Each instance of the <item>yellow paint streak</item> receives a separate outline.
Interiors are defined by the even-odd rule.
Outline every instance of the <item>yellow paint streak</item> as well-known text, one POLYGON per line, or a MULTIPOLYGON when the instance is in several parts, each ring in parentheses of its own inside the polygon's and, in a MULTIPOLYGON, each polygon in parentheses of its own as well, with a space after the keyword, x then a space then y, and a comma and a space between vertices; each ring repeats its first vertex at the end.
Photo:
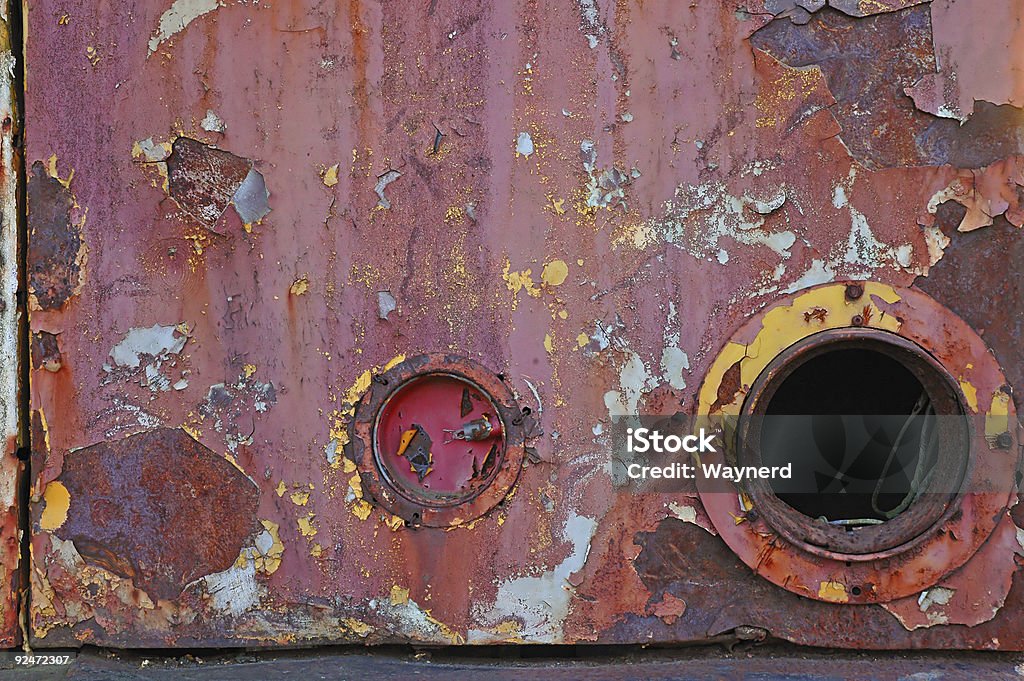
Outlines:
POLYGON ((510 618, 487 630, 492 634, 500 638, 504 642, 515 643, 522 642, 520 622, 510 618))
POLYGON ((310 496, 309 492, 305 491, 297 491, 290 494, 290 499, 293 504, 300 506, 304 506, 308 503, 310 496))
POLYGON ((344 402, 350 405, 356 404, 363 393, 370 387, 372 380, 372 374, 370 370, 365 370, 348 389, 345 393, 343 398, 344 402))
POLYGON ((393 358, 383 365, 381 369, 382 372, 386 372, 396 366, 402 362, 406 360, 406 355, 402 354, 393 358))
POLYGON ((833 581, 827 581, 820 584, 818 593, 818 597, 824 600, 836 603, 846 603, 849 599, 845 586, 841 583, 833 581))
POLYGON ((551 334, 546 334, 544 340, 543 344, 545 349, 547 353, 552 354, 553 352, 553 342, 551 334))
POLYGON ((357 518, 363 521, 367 520, 372 511, 372 506, 364 500, 360 499, 353 504, 352 511, 357 518))
POLYGON ((1006 393, 998 390, 993 394, 990 407, 985 416, 985 433, 987 437, 994 438, 1010 430, 1009 410, 1010 396, 1006 393))
POLYGON ((432 617, 429 610, 424 611, 426 619, 438 627, 438 628, 445 637, 449 639, 450 643, 454 645, 461 645, 465 643, 465 637, 460 634, 438 620, 436 618, 432 617))
POLYGON ((810 335, 826 329, 851 327, 853 316, 860 315, 866 320, 864 327, 897 332, 901 325, 896 317, 884 313, 876 301, 892 304, 900 301, 900 296, 892 287, 874 282, 863 283, 864 293, 859 300, 848 301, 845 294, 846 288, 842 283, 817 287, 797 296, 787 305, 780 305, 768 311, 762 318, 762 327, 749 345, 733 342, 728 343, 711 366, 701 387, 698 405, 698 415, 707 416, 718 399, 718 390, 727 371, 739 361, 741 389, 730 404, 718 406, 718 413, 725 415, 738 415, 744 396, 743 386, 750 386, 761 372, 782 350, 810 335), (806 314, 815 313, 810 324, 806 314))
POLYGON ((283 496, 287 489, 284 481, 280 481, 275 491, 278 497, 283 497, 283 496))
POLYGON ((365 637, 374 631, 374 627, 368 624, 353 618, 346 618, 341 621, 343 626, 360 637, 365 637))
POLYGON ((977 390, 970 382, 964 379, 960 379, 959 382, 960 387, 969 406, 972 412, 977 413, 979 412, 977 397, 977 390))
POLYGON ((400 439, 399 447, 397 453, 399 457, 403 456, 412 440, 419 431, 415 428, 404 431, 400 439))
POLYGON ((51 481, 45 488, 43 497, 45 502, 45 506, 40 519, 40 526, 42 530, 51 532, 61 527, 66 520, 70 504, 70 494, 64 485, 58 481, 51 481))
POLYGON ((583 348, 588 344, 590 340, 589 336, 585 333, 580 333, 577 337, 577 343, 579 348, 583 348))
POLYGON ((243 377, 247 379, 252 377, 256 373, 257 369, 256 365, 252 364, 245 364, 243 367, 243 377))
POLYGON ((317 558, 321 557, 323 552, 322 546, 319 544, 313 544, 310 550, 310 556, 317 558))
POLYGON ((293 281, 289 288, 289 292, 291 295, 298 296, 305 294, 310 290, 308 277, 304 276, 293 281))
POLYGON ((339 180, 338 176, 339 164, 335 164, 325 169, 322 175, 322 181, 325 186, 330 187, 337 185, 339 180))
POLYGON ((558 286, 565 282, 568 275, 568 265, 562 260, 553 260, 545 265, 542 271, 541 278, 543 283, 548 286, 558 286))
POLYGON ((318 531, 313 524, 313 521, 315 517, 315 513, 310 513, 305 516, 298 519, 297 524, 299 530, 302 536, 309 538, 315 536, 318 531))
POLYGON ((409 589, 400 587, 395 585, 391 588, 389 597, 392 605, 401 605, 407 603, 409 600, 409 589))
POLYGON ((522 291, 533 297, 539 297, 541 294, 541 290, 533 280, 531 267, 521 271, 511 271, 511 266, 510 261, 506 258, 502 275, 506 285, 507 289, 513 293, 512 310, 516 309, 518 305, 518 294, 522 291))
POLYGON ((255 560, 255 566, 257 570, 266 574, 273 574, 280 566, 282 556, 284 551, 284 547, 279 536, 279 525, 269 520, 260 520, 263 526, 271 536, 273 541, 271 547, 265 555, 258 555, 255 560))

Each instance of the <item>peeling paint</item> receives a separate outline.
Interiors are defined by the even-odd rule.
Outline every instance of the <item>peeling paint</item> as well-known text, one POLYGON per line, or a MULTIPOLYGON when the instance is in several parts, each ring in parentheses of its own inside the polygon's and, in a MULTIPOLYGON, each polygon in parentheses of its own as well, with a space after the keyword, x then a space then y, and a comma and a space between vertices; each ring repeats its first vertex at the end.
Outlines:
MULTIPOLYGON (((570 545, 570 553, 559 565, 537 577, 522 577, 510 580, 500 585, 494 605, 487 609, 481 609, 476 616, 479 620, 497 626, 502 622, 514 619, 520 622, 519 635, 530 640, 547 643, 557 643, 561 641, 561 624, 568 614, 572 598, 572 592, 568 585, 569 576, 582 568, 586 561, 591 540, 597 527, 597 521, 584 516, 571 515, 563 528, 562 539, 570 545)), ((503 639, 483 629, 469 631, 469 643, 497 642, 503 639)))
POLYGON ((236 468, 179 430, 163 429, 142 433, 113 443, 101 443, 69 454, 52 495, 55 501, 71 498, 64 522, 57 525, 58 517, 44 517, 47 525, 54 525, 57 536, 72 542, 85 561, 128 579, 155 598, 176 599, 186 584, 203 575, 222 571, 236 561, 243 542, 252 533, 258 492, 254 484, 236 468))
POLYGON ((385 195, 386 188, 392 183, 402 177, 402 173, 396 170, 392 169, 378 176, 375 187, 375 191, 378 197, 377 208, 384 209, 390 209, 392 206, 391 202, 385 195))
POLYGON ((28 216, 30 235, 28 260, 31 307, 38 310, 60 309, 74 296, 80 293, 86 273, 88 250, 81 234, 86 218, 86 212, 80 208, 70 188, 74 173, 64 180, 56 174, 56 158, 54 157, 48 167, 39 161, 33 162, 28 182, 28 216))
POLYGON ((784 230, 773 232, 765 229, 766 215, 762 212, 775 205, 781 208, 785 194, 782 188, 773 188, 758 197, 750 194, 730 195, 724 183, 714 182, 701 185, 678 185, 672 199, 664 203, 662 215, 631 228, 616 239, 619 244, 628 244, 639 249, 648 248, 662 242, 677 245, 698 258, 706 260, 718 257, 720 239, 728 238, 748 246, 766 246, 783 259, 789 259, 796 237, 792 231, 784 230))
POLYGON ((161 15, 158 26, 149 42, 147 56, 151 55, 164 43, 186 28, 194 20, 217 9, 220 5, 219 0, 174 0, 171 6, 161 15))

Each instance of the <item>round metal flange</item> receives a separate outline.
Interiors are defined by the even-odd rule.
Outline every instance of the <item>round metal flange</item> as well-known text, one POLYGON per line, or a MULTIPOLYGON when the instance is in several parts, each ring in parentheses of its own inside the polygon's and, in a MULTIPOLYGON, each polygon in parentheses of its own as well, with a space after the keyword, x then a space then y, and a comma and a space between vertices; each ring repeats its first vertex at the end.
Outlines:
POLYGON ((870 282, 827 284, 786 297, 748 320, 714 360, 699 390, 698 422, 723 433, 724 451, 702 455, 702 463, 757 465, 758 440, 750 425, 791 370, 819 354, 839 346, 871 348, 897 358, 918 380, 945 413, 963 412, 964 428, 947 435, 939 455, 955 480, 948 479, 892 520, 848 534, 800 513, 777 497, 767 482, 735 483, 719 479, 697 479, 701 500, 715 528, 732 550, 759 575, 794 593, 819 600, 840 603, 882 603, 922 592, 968 561, 990 535, 1014 497, 1017 460, 1015 413, 1002 371, 982 340, 963 320, 921 292, 870 282), (1014 439, 1010 449, 1001 448, 1000 441, 1014 439))
POLYGON ((350 430, 349 456, 357 465, 365 497, 412 525, 443 527, 458 525, 476 519, 503 501, 518 479, 524 456, 523 414, 502 378, 470 359, 454 355, 430 354, 408 359, 377 376, 356 407, 350 430))
POLYGON ((739 418, 735 448, 737 465, 762 467, 760 429, 767 408, 779 388, 797 369, 818 357, 837 350, 868 350, 895 359, 919 381, 938 413, 944 415, 938 425, 937 460, 913 503, 897 516, 879 524, 859 527, 853 532, 849 526, 833 525, 811 519, 776 496, 770 482, 764 479, 754 479, 745 483, 744 491, 769 524, 792 543, 811 553, 850 560, 876 559, 904 550, 944 515, 953 512, 956 498, 962 486, 970 451, 970 423, 964 412, 958 385, 942 366, 920 347, 890 331, 858 327, 825 330, 811 335, 786 348, 762 370, 748 392, 739 418))

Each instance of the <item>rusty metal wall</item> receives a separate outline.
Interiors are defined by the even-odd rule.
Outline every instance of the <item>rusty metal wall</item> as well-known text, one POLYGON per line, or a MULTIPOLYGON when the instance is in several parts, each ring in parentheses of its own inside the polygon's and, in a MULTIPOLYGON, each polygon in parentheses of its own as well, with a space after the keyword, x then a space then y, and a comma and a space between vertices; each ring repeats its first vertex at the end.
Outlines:
MULTIPOLYGON (((894 603, 844 603, 828 580, 814 597, 798 596, 753 573, 720 537, 697 492, 621 495, 609 476, 609 422, 614 413, 697 413, 699 385, 717 375, 716 395, 732 398, 716 359, 746 321, 814 287, 851 279, 873 281, 880 313, 902 304, 918 337, 971 324, 962 347, 995 357, 978 386, 1005 374, 1017 403, 1024 386, 1021 279, 1022 5, 1008 0, 748 0, 736 2, 369 2, 146 0, 112 3, 41 0, 26 7, 26 143, 32 378, 32 543, 30 631, 33 645, 199 646, 411 641, 430 643, 672 642, 769 635, 805 644, 865 648, 1024 648, 1020 513, 1006 513, 974 558, 928 598, 927 587, 894 603), (424 354, 467 358, 508 386, 515 409, 530 409, 510 437, 523 447, 522 468, 508 497, 479 504, 480 517, 445 516, 441 527, 418 527, 379 494, 356 419, 408 360, 424 354)), ((1012 421, 1012 405, 973 386, 983 414, 1012 421)), ((811 318, 794 316, 769 341, 796 337, 811 318)), ((812 291, 824 314, 844 309, 812 291)))

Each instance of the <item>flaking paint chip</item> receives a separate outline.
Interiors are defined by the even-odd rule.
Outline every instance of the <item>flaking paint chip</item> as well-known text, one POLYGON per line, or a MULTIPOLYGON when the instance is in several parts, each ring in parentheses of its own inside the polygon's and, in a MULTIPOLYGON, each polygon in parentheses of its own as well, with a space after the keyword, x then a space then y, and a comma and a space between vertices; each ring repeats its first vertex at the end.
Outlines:
POLYGON ((568 273, 568 265, 562 260, 558 259, 549 262, 544 265, 541 276, 542 281, 545 285, 552 286, 559 286, 566 280, 568 273))
POLYGON ((393 295, 388 291, 380 291, 377 293, 378 303, 378 317, 383 320, 388 320, 389 315, 397 309, 397 302, 393 295))
POLYGON ((221 134, 225 133, 227 129, 227 126, 224 120, 219 117, 213 110, 208 109, 201 123, 201 128, 209 132, 215 132, 221 134))
POLYGON ((339 181, 338 175, 339 165, 337 163, 323 170, 322 179, 323 184, 327 187, 333 187, 337 185, 339 181))
POLYGON ((517 156, 521 155, 527 159, 535 150, 531 135, 527 132, 520 132, 517 137, 515 149, 517 156))

